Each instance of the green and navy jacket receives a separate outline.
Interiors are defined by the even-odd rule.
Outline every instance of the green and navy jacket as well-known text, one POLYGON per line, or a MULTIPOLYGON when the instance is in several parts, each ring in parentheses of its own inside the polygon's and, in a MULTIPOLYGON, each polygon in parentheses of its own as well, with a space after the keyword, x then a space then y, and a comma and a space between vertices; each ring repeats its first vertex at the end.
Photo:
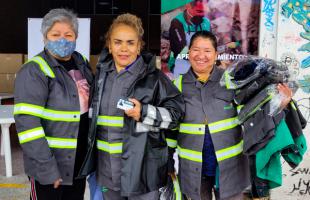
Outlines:
MULTIPOLYGON (((23 149, 25 170, 26 174, 43 184, 52 184, 59 178, 63 179, 62 185, 72 185, 79 126, 80 118, 80 107, 78 91, 75 83, 64 67, 59 64, 47 51, 42 51, 41 53, 26 62, 18 73, 15 82, 15 88, 14 95, 15 99, 14 114, 19 141, 23 149)), ((93 77, 87 61, 81 54, 74 52, 72 56, 78 68, 90 85, 93 77)))
POLYGON ((243 142, 240 127, 237 122, 237 112, 233 104, 233 91, 228 90, 221 86, 219 82, 223 72, 220 68, 214 67, 209 79, 204 85, 197 80, 191 69, 184 75, 177 78, 174 83, 182 92, 185 102, 185 116, 184 120, 180 125, 176 138, 167 138, 168 147, 176 148, 179 156, 179 178, 182 193, 193 199, 200 199, 201 174, 202 166, 202 153, 204 140, 205 128, 208 125, 214 147, 218 164, 217 180, 216 183, 219 188, 221 198, 227 198, 239 193, 249 185, 249 170, 247 158, 243 154, 243 142))

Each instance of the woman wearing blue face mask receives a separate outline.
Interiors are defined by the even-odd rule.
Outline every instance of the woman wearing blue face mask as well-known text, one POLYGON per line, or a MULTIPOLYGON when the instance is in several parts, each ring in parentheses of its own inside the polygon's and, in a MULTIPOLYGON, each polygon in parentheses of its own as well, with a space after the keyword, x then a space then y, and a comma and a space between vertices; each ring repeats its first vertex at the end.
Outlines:
POLYGON ((86 153, 87 144, 88 122, 88 110, 89 88, 93 78, 88 62, 81 54, 75 51, 76 40, 78 35, 78 23, 76 15, 70 11, 65 9, 54 9, 45 15, 42 22, 41 31, 44 37, 44 41, 45 47, 43 51, 23 65, 17 76, 15 83, 15 101, 14 114, 19 141, 22 147, 24 155, 24 163, 25 171, 28 176, 31 183, 31 199, 34 200, 68 200, 72 199, 77 200, 84 198, 85 184, 85 178, 77 178, 80 169, 86 153))

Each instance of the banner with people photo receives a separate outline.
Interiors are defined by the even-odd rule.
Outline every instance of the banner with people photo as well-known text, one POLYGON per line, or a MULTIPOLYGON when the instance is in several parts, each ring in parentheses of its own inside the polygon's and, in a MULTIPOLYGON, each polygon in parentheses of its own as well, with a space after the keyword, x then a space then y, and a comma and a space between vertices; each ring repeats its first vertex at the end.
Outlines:
POLYGON ((224 67, 233 61, 240 58, 244 55, 258 55, 258 49, 259 16, 260 8, 260 0, 254 0, 250 1, 244 0, 161 0, 161 63, 162 71, 172 79, 176 77, 180 74, 184 74, 189 68, 188 55, 188 47, 191 36, 197 31, 206 30, 211 31, 217 36, 218 42, 218 60, 217 65, 224 67))

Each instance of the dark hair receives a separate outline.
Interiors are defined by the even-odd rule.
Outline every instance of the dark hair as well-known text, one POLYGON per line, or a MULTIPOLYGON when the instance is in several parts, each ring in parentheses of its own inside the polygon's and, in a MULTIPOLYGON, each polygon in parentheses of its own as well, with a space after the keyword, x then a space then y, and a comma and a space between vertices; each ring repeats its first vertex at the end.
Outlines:
MULTIPOLYGON (((198 1, 202 2, 204 0, 192 0, 194 1, 190 2, 191 6, 195 6, 198 1)), ((209 1, 210 0, 206 0, 207 4, 209 1)))
POLYGON ((190 49, 193 43, 198 37, 202 37, 203 38, 208 39, 210 40, 212 44, 216 51, 217 49, 217 39, 215 35, 211 32, 207 31, 197 31, 191 38, 189 46, 189 50, 190 49))

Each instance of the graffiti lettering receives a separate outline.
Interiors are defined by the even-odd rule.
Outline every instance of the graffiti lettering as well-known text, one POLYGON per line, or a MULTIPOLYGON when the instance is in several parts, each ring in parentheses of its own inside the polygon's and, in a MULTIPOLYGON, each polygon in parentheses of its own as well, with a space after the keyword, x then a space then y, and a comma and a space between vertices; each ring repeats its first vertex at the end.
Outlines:
POLYGON ((274 6, 273 8, 274 4, 275 6, 276 0, 264 0, 264 4, 263 11, 261 12, 265 13, 266 21, 264 24, 267 30, 269 31, 273 31, 274 27, 274 23, 273 18, 275 11, 274 6))
POLYGON ((303 178, 300 178, 298 184, 293 184, 293 188, 291 192, 289 193, 295 193, 295 192, 300 194, 301 195, 310 195, 310 180, 306 180, 308 181, 301 179, 303 178))
POLYGON ((310 174, 310 172, 309 168, 297 168, 299 169, 294 169, 288 170, 291 172, 291 176, 300 175, 298 174, 302 175, 305 175, 310 174))

